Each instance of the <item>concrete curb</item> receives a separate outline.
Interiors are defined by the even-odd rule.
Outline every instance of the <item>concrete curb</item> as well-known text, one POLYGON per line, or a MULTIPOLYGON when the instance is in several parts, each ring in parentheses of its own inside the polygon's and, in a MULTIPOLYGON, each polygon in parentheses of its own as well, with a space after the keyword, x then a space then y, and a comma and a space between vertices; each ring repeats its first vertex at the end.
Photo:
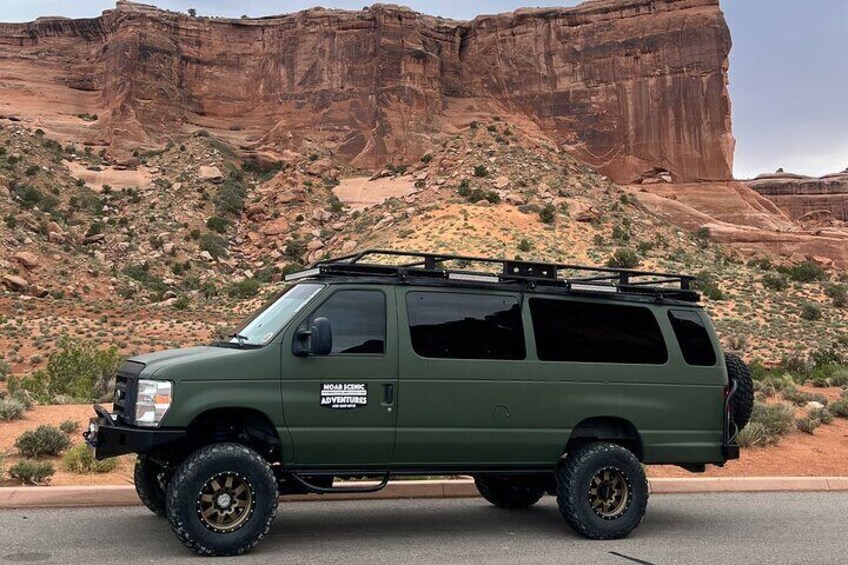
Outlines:
MULTIPOLYGON (((848 477, 725 477, 719 478, 664 478, 650 479, 650 489, 653 494, 712 493, 749 492, 811 492, 815 491, 836 492, 848 492, 848 477)), ((132 485, 110 485, 103 486, 7 487, 0 488, 0 509, 67 508, 90 507, 132 506, 141 504, 132 485)), ((434 498, 465 498, 479 496, 472 479, 448 480, 392 481, 383 491, 367 494, 301 495, 284 497, 283 502, 294 502, 326 500, 372 500, 434 498)), ((358 487, 369 483, 357 482, 358 487)))

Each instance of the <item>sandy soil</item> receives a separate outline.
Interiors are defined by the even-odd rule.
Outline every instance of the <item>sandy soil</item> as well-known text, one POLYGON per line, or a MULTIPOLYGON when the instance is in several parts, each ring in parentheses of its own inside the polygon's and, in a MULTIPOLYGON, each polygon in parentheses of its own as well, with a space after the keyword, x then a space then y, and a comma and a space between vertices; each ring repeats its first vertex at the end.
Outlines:
POLYGON ((395 178, 384 178, 371 181, 366 177, 359 177, 343 179, 339 185, 333 191, 340 201, 347 205, 353 210, 359 210, 380 204, 391 198, 398 198, 406 196, 412 193, 414 189, 414 179, 410 176, 395 178))

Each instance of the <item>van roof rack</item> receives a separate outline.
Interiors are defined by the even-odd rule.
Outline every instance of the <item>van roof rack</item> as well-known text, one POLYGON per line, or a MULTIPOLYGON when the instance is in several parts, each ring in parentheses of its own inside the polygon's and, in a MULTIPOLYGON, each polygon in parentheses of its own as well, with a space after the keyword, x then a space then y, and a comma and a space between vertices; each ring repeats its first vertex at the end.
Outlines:
POLYGON ((440 279, 470 284, 489 285, 503 283, 522 283, 530 287, 544 286, 562 289, 570 292, 612 295, 617 294, 652 295, 658 299, 670 299, 698 303, 701 295, 692 288, 695 276, 615 268, 587 266, 442 254, 390 250, 370 249, 357 253, 315 262, 306 270, 288 275, 285 281, 290 282, 316 277, 343 276, 392 277, 402 281, 414 278, 440 279))

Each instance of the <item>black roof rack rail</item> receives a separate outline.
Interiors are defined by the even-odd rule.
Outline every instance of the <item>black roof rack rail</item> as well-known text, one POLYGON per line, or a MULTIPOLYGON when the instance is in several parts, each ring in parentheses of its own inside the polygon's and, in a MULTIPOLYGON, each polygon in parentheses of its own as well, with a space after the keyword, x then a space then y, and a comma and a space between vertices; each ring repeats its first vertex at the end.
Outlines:
POLYGON ((357 253, 315 262, 306 270, 288 275, 285 280, 289 282, 321 276, 354 276, 393 277, 404 280, 410 277, 421 277, 452 280, 467 283, 489 284, 504 283, 523 283, 529 286, 553 286, 580 293, 631 294, 652 295, 659 299, 665 298, 699 303, 700 295, 693 287, 696 276, 626 269, 467 256, 377 249, 370 249, 357 253))

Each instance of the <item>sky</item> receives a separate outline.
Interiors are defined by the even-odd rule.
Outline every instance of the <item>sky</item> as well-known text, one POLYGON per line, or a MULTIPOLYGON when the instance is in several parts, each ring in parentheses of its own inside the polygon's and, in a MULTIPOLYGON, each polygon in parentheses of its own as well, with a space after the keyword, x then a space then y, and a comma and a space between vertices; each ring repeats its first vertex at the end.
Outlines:
MULTIPOLYGON (((734 173, 737 178, 748 178, 778 169, 816 176, 848 169, 848 0, 722 0, 721 4, 731 29, 734 45, 731 55, 730 88, 733 107, 733 126, 737 144, 734 173)), ((369 0, 245 0, 235 3, 230 0, 146 0, 162 8, 184 11, 193 6, 200 15, 241 16, 260 16, 292 12, 316 5, 357 10, 373 2, 369 0)), ((0 22, 29 21, 41 15, 60 15, 72 17, 93 17, 115 4, 109 0, 3 0, 0 4, 0 22)), ((547 2, 538 0, 493 0, 485 2, 462 2, 455 0, 394 0, 424 13, 466 20, 480 13, 498 13, 529 6, 576 5, 576 1, 547 2)))

